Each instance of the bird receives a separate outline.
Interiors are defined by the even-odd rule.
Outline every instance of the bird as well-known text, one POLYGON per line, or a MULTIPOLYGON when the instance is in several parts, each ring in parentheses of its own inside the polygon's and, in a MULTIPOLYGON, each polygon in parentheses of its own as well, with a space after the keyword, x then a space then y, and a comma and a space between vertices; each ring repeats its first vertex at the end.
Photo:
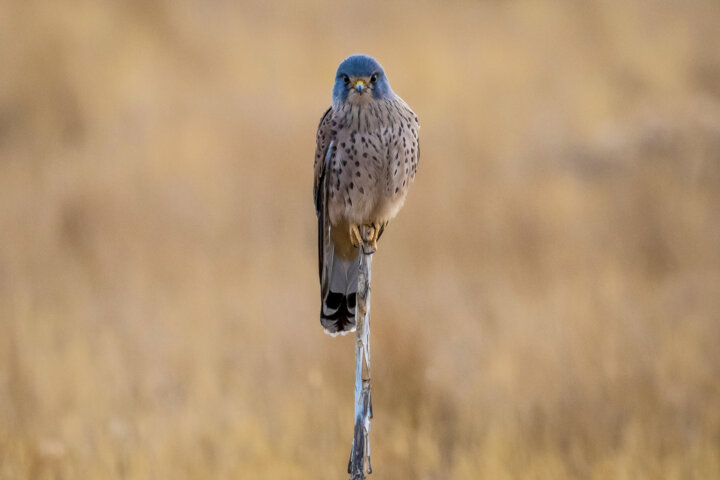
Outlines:
POLYGON ((357 288, 360 263, 360 249, 369 256, 378 249, 377 243, 388 224, 398 213, 405 201, 410 184, 415 180, 420 154, 418 117, 403 99, 393 92, 384 69, 372 56, 357 54, 344 59, 337 68, 332 91, 332 103, 322 116, 317 130, 314 166, 314 201, 318 224, 318 262, 321 291, 321 324, 325 332, 333 336, 354 331, 356 326, 357 288))

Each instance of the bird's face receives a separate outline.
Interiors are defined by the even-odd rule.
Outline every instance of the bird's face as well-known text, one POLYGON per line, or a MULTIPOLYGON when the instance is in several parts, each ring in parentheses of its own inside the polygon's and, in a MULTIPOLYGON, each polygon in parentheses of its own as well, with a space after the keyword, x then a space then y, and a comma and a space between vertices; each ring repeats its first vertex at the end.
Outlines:
POLYGON ((337 104, 348 103, 356 105, 361 105, 385 98, 392 94, 388 80, 380 64, 371 57, 364 55, 354 55, 342 62, 337 71, 333 93, 333 102, 337 104))

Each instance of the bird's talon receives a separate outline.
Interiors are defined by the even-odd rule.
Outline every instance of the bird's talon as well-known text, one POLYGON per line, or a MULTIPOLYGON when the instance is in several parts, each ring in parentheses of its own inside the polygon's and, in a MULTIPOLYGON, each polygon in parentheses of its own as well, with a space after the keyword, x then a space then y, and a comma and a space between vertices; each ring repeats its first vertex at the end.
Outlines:
POLYGON ((358 225, 352 224, 349 229, 350 239, 353 247, 358 248, 364 243, 359 229, 358 225))
POLYGON ((366 255, 370 255, 374 253, 377 249, 377 227, 373 224, 367 224, 361 226, 361 237, 363 252, 366 255))
POLYGON ((374 223, 370 224, 360 225, 354 224, 349 227, 349 234, 352 245, 356 248, 362 248, 364 255, 372 255, 378 248, 378 239, 382 231, 382 225, 374 223))

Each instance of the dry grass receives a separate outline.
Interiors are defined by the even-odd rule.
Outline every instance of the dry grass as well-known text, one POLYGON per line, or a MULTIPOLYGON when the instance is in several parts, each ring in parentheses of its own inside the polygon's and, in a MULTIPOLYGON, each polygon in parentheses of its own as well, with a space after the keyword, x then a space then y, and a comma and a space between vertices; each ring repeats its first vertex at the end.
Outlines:
POLYGON ((720 46, 720 9, 716 1, 496 2, 345 3, 317 1, 304 6, 220 1, 203 7, 187 1, 77 2, 4 1, 0 18, 0 436, 0 479, 104 479, 343 478, 352 431, 352 340, 324 337, 319 326, 311 178, 314 129, 329 100, 333 71, 343 57, 358 50, 374 54, 384 63, 396 90, 414 107, 422 121, 423 158, 405 210, 387 232, 375 262, 373 320, 375 421, 373 427, 374 478, 465 479, 707 479, 720 477, 720 46))

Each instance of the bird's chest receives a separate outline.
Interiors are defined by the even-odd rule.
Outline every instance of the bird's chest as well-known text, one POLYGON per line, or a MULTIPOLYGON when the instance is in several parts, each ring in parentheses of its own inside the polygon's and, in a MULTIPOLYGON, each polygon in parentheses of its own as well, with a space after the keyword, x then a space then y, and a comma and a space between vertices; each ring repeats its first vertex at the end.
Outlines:
POLYGON ((334 224, 341 219, 356 223, 364 223, 378 216, 386 216, 394 210, 393 205, 397 203, 401 204, 414 171, 412 158, 417 146, 408 123, 388 109, 366 107, 364 112, 360 109, 343 112, 333 120, 333 141, 330 164, 329 207, 331 220, 334 224))
POLYGON ((329 204, 331 220, 335 223, 342 218, 355 223, 363 223, 369 216, 378 200, 388 166, 388 145, 381 132, 350 129, 338 130, 334 138, 331 156, 330 183, 329 188, 330 200, 329 204))

